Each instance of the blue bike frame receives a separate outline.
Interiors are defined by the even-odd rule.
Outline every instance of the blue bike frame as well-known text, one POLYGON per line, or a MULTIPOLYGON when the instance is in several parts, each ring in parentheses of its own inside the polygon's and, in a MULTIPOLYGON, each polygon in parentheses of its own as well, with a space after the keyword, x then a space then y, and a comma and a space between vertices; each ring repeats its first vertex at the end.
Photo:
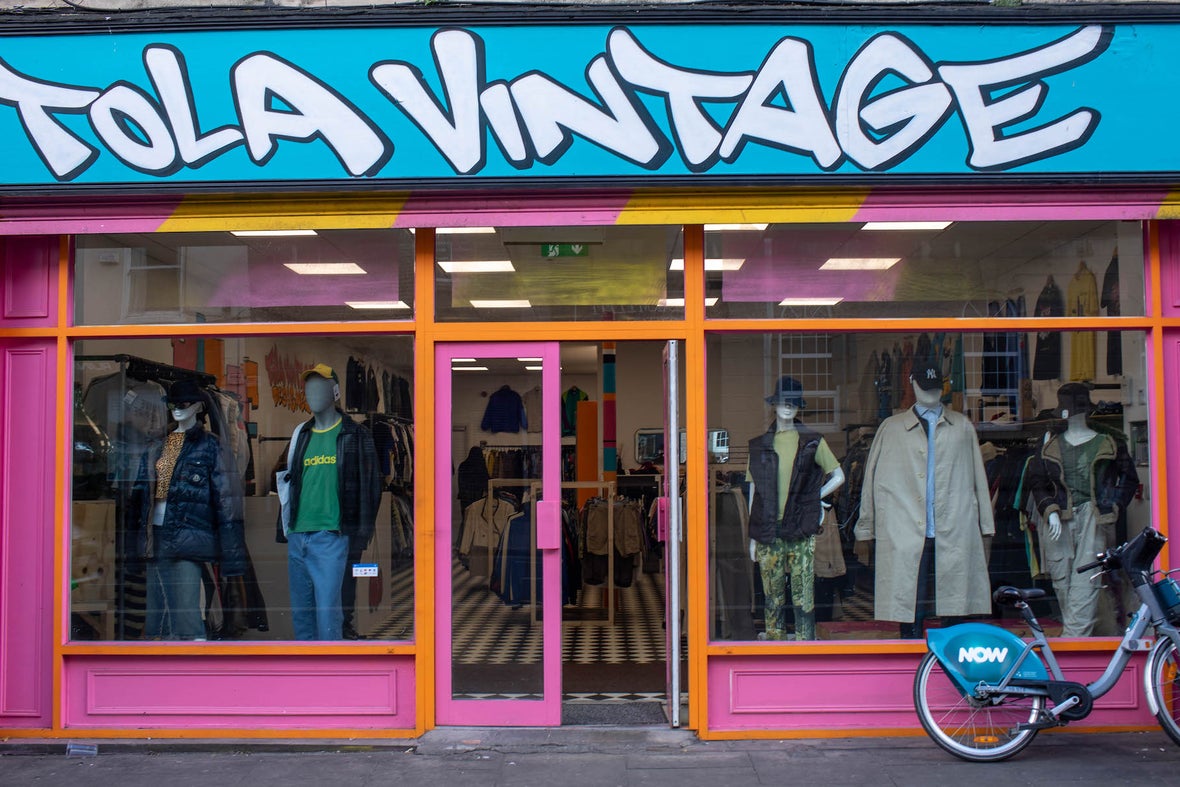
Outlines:
MULTIPOLYGON (((932 629, 927 632, 927 644, 963 695, 982 701, 1016 695, 1053 697, 1059 693, 1050 690, 1051 682, 1065 685, 1065 678, 1041 626, 1027 603, 1020 601, 1017 607, 1033 632, 1031 641, 1025 641, 1005 629, 989 624, 967 623, 943 629, 932 629)), ((1086 687, 1092 700, 1102 696, 1113 688, 1134 653, 1153 650, 1152 640, 1143 637, 1151 625, 1156 631, 1155 650, 1170 640, 1180 650, 1180 631, 1168 621, 1165 612, 1156 596, 1148 572, 1127 572, 1142 605, 1132 616, 1121 641, 1104 673, 1086 687)), ((1079 696, 1069 696, 1046 711, 1054 720, 1083 701, 1079 696)), ((1148 685, 1150 671, 1144 672, 1144 686, 1153 714, 1159 711, 1148 685)))

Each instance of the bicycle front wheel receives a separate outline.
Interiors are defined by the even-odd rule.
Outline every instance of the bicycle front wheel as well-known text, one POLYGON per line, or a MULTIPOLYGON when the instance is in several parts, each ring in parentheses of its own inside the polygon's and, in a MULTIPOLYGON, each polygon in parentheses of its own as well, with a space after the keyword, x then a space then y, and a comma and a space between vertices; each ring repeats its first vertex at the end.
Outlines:
POLYGON ((914 702, 921 724, 931 739, 944 750, 962 759, 975 762, 991 762, 1003 760, 1023 750, 1035 738, 1037 730, 1018 727, 1037 721, 1044 707, 1044 698, 1037 696, 1001 696, 982 701, 963 695, 934 655, 928 652, 921 661, 914 682, 914 702))
POLYGON ((1159 723, 1164 730, 1175 743, 1180 744, 1180 667, 1176 645, 1169 640, 1155 651, 1148 671, 1148 688, 1158 709, 1156 716, 1159 723))

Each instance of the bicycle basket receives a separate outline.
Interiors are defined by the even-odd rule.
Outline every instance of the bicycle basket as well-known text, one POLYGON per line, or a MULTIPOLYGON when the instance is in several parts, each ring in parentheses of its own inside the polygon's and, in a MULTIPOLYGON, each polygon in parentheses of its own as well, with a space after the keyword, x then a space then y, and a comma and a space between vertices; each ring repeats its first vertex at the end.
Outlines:
POLYGON ((1161 604, 1169 621, 1175 624, 1180 624, 1180 585, 1173 578, 1165 577, 1154 584, 1156 595, 1161 604))

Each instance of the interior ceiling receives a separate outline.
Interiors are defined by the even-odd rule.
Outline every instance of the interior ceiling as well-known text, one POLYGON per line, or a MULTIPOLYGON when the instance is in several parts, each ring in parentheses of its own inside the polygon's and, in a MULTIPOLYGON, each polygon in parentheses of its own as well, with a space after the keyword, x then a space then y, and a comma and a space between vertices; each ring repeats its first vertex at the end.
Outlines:
MULTIPOLYGON (((765 269, 760 275, 779 281, 783 276, 810 275, 829 257, 901 257, 897 273, 908 272, 936 282, 945 271, 969 272, 995 283, 1029 266, 1047 266, 1090 256, 1096 247, 1106 247, 1117 232, 1109 221, 985 222, 959 221, 940 231, 863 232, 860 223, 788 224, 771 225, 761 232, 712 232, 705 236, 708 256, 745 257, 755 299, 766 294, 756 280, 759 263, 765 269)), ((185 246, 246 248, 251 269, 265 261, 279 267, 283 261, 347 261, 376 263, 385 279, 402 277, 412 275, 413 234, 405 229, 324 230, 311 237, 239 238, 225 232, 120 234, 78 237, 79 247, 129 247, 146 249, 149 258, 172 264, 178 257, 178 250, 185 246)), ((500 228, 494 233, 478 235, 439 235, 440 259, 502 259, 511 249, 533 248, 539 238, 550 238, 555 233, 583 242, 613 245, 639 253, 625 240, 637 231, 661 232, 674 240, 681 234, 667 227, 500 228)), ((226 255, 226 265, 194 265, 188 273, 196 290, 209 289, 235 272, 218 268, 233 268, 241 276, 241 255, 226 255)), ((508 285, 524 274, 451 274, 452 286, 463 282, 508 285)), ((647 258, 680 256, 678 249, 662 243, 643 252, 647 258)), ((569 296, 576 304, 597 296, 579 284, 569 296)), ((572 357, 562 363, 572 370, 592 365, 588 358, 572 357)), ((663 289, 665 261, 654 271, 663 289)), ((286 297, 273 286, 273 298, 286 297)), ((953 293, 949 290, 939 293, 944 298, 953 293)), ((736 288, 730 297, 740 300, 736 288)))

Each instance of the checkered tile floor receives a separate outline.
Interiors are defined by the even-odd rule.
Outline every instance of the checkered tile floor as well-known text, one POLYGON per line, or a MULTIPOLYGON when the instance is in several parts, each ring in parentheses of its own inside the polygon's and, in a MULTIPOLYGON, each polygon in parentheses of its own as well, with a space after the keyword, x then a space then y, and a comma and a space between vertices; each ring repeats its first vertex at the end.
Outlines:
MULTIPOLYGON (((631 588, 616 588, 618 599, 613 625, 597 620, 569 620, 606 615, 603 600, 606 586, 585 586, 579 595, 577 607, 567 607, 563 630, 563 662, 583 664, 651 664, 665 659, 665 633, 663 625, 664 591, 663 575, 638 572, 631 588)), ((453 629, 453 650, 461 664, 520 664, 539 663, 541 656, 541 627, 533 625, 529 607, 511 608, 488 589, 484 580, 473 576, 456 561, 452 566, 454 620, 453 629)), ((368 635, 372 639, 406 638, 401 632, 412 631, 412 572, 407 569, 393 576, 391 592, 391 615, 368 635)))

